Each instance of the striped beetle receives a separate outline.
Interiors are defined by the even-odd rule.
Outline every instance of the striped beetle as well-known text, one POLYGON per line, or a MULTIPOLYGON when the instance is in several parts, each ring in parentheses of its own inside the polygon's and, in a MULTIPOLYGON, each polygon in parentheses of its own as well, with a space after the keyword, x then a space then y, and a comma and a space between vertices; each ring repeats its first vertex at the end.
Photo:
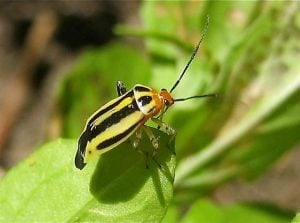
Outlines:
POLYGON ((175 130, 162 121, 162 117, 169 107, 173 105, 175 102, 188 100, 194 98, 217 96, 214 94, 208 94, 196 96, 186 98, 174 99, 171 95, 172 92, 178 85, 196 54, 198 50, 206 32, 208 24, 208 18, 207 21, 204 32, 193 53, 180 76, 172 87, 170 91, 163 89, 159 92, 152 88, 138 84, 128 91, 126 89, 125 85, 120 81, 117 82, 117 89, 118 97, 107 103, 94 113, 87 121, 85 128, 80 137, 78 143, 78 149, 75 158, 75 166, 79 169, 83 169, 92 156, 104 153, 114 148, 129 138, 134 133, 136 133, 136 137, 133 143, 133 147, 137 147, 141 138, 141 130, 144 130, 148 136, 154 148, 152 156, 155 155, 159 145, 157 139, 153 134, 149 127, 144 125, 146 121, 150 119, 155 122, 159 127, 169 135, 175 136, 175 130))

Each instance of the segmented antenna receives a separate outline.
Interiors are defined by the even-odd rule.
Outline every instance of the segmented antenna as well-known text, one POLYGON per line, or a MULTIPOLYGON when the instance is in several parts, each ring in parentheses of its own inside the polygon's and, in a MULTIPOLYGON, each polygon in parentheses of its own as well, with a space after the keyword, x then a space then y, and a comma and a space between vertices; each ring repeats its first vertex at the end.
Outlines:
POLYGON ((197 53, 201 43, 203 40, 206 34, 208 28, 209 20, 209 16, 207 16, 206 24, 205 25, 201 38, 196 47, 194 50, 193 54, 192 54, 190 59, 186 65, 184 69, 179 78, 172 87, 170 91, 170 93, 175 89, 183 77, 188 68, 193 60, 196 54, 197 53))

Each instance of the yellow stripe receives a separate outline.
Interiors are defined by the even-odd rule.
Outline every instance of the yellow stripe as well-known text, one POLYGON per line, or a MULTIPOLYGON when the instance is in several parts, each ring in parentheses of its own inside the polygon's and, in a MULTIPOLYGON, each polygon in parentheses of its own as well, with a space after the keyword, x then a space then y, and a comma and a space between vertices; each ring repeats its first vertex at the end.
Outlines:
POLYGON ((131 126, 138 122, 138 121, 142 121, 144 115, 141 111, 136 111, 120 121, 120 122, 110 127, 96 137, 90 142, 88 142, 86 149, 85 162, 89 162, 90 158, 98 154, 101 154, 111 149, 128 139, 131 134, 130 134, 126 137, 125 137, 114 144, 104 149, 98 150, 97 149, 97 145, 98 145, 108 139, 125 131, 131 126), (87 152, 91 150, 91 153, 87 152))
POLYGON ((127 97, 125 98, 120 103, 120 104, 112 109, 108 111, 96 119, 93 123, 95 125, 99 125, 101 123, 110 116, 114 113, 117 112, 123 108, 127 106, 132 103, 132 100, 134 100, 134 97, 127 97))
MULTIPOLYGON (((102 110, 103 110, 108 107, 120 99, 118 98, 120 97, 116 98, 110 101, 104 105, 91 115, 89 119, 87 120, 86 125, 87 125, 92 118, 98 113, 102 110)), ((101 119, 98 121, 99 118, 102 118, 102 115, 96 119, 93 123, 95 124, 100 123, 99 121, 104 119, 101 119)))
POLYGON ((119 105, 115 107, 115 110, 118 111, 132 103, 132 102, 134 99, 134 97, 127 97, 123 99, 119 105))
POLYGON ((139 92, 135 91, 134 94, 135 98, 139 98, 143 96, 151 96, 151 98, 153 94, 150 92, 139 92))

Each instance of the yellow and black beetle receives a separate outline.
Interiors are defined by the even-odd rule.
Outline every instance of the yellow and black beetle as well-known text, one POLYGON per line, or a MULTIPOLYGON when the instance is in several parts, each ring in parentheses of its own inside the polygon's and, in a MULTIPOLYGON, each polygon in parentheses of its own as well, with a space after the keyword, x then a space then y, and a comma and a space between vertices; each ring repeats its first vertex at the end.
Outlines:
POLYGON ((128 91, 126 89, 125 85, 120 81, 117 82, 117 89, 118 97, 107 103, 94 113, 87 121, 85 128, 80 137, 78 143, 78 148, 75 159, 75 166, 79 169, 83 169, 92 156, 106 152, 114 148, 129 138, 134 133, 136 133, 136 139, 132 145, 136 148, 141 137, 141 130, 143 129, 149 137, 154 148, 153 157, 158 147, 158 142, 156 138, 148 127, 144 125, 147 120, 151 119, 163 130, 169 135, 175 135, 175 130, 162 121, 162 116, 168 108, 178 101, 182 101, 194 98, 217 96, 214 94, 209 94, 189 97, 187 98, 174 99, 171 95, 172 91, 176 88, 196 54, 207 30, 208 20, 207 21, 204 32, 191 57, 179 78, 172 87, 170 91, 163 89, 159 92, 152 88, 138 84, 128 91))

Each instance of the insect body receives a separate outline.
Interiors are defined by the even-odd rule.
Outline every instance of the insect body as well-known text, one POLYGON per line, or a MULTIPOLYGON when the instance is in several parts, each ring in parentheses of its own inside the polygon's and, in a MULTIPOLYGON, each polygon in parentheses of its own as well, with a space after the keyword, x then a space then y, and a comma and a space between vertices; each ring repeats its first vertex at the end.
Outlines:
MULTIPOLYGON (((153 89, 142 85, 136 85, 130 90, 126 92, 126 89, 120 80, 117 85, 117 89, 119 97, 109 102, 96 111, 87 122, 84 130, 80 137, 78 144, 78 149, 75 160, 75 164, 77 168, 82 169, 92 156, 106 152, 123 142, 127 139, 150 118, 156 116, 161 111, 164 106, 173 104, 173 100, 167 92, 163 90, 159 93, 153 89)), ((169 130, 170 134, 173 130, 169 130)))
MULTIPOLYGON (((162 116, 170 106, 179 101, 183 101, 194 98, 217 96, 214 94, 209 94, 185 98, 175 99, 171 96, 172 91, 176 88, 196 54, 204 37, 204 32, 190 59, 179 78, 172 87, 170 91, 163 89, 159 92, 149 87, 137 84, 131 90, 127 91, 124 84, 119 80, 117 84, 117 92, 119 97, 107 103, 94 113, 87 121, 85 128, 78 141, 78 149, 75 158, 75 166, 79 169, 83 169, 92 156, 106 152, 120 144, 126 140, 135 132, 137 140, 133 142, 135 147, 137 146, 141 135, 140 131, 144 129, 151 141, 154 148, 153 156, 154 155, 158 147, 157 139, 148 127, 144 125, 147 120, 151 119, 164 131, 170 135, 174 135, 176 131, 162 121, 162 116)), ((205 31, 206 31, 208 23, 207 20, 205 31)))

